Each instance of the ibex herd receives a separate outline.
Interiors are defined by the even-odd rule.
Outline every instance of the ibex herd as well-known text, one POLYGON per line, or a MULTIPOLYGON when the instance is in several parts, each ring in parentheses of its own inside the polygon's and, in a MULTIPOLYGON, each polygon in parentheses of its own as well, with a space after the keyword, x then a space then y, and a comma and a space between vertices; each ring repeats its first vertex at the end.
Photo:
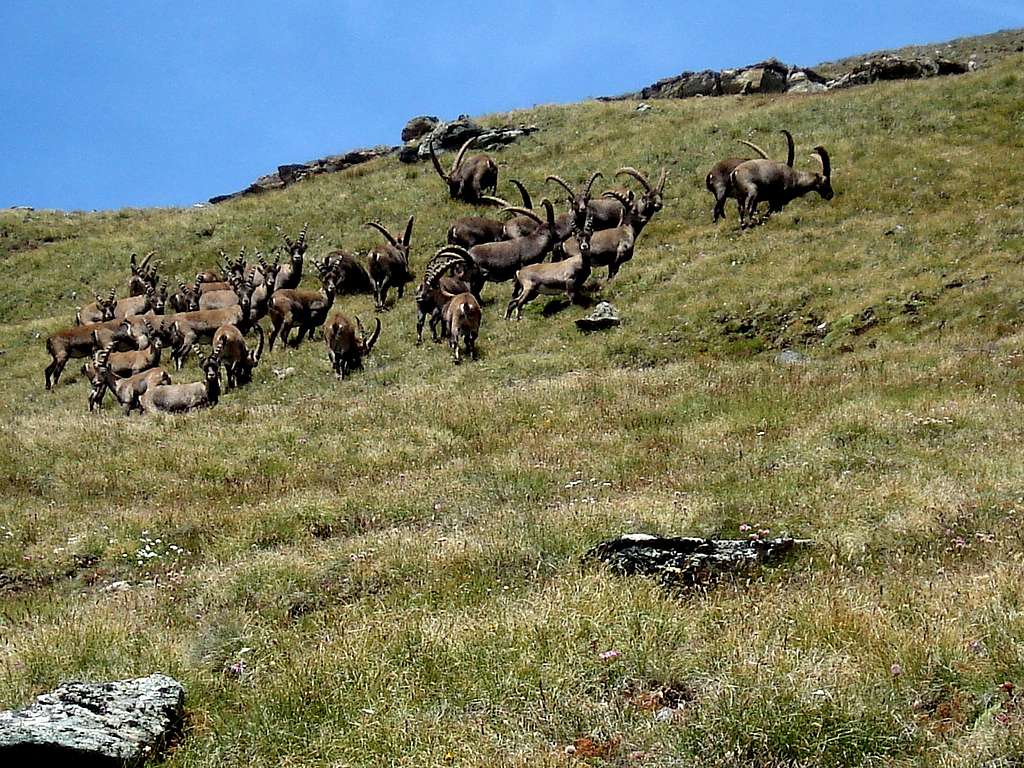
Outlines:
MULTIPOLYGON (((221 366, 225 370, 228 389, 249 385, 264 353, 263 316, 270 316, 269 352, 277 342, 295 347, 321 327, 330 365, 339 380, 361 367, 382 334, 380 319, 368 334, 359 318, 331 311, 339 295, 372 294, 377 312, 387 310, 390 289, 396 289, 399 302, 415 276, 411 266, 411 241, 415 217, 410 215, 400 238, 377 219, 366 223, 384 239, 364 257, 338 249, 312 260, 321 289, 301 288, 308 244, 306 225, 295 240, 278 229, 283 244, 271 265, 258 250, 249 264, 243 248, 233 260, 222 254, 219 266, 178 282, 178 290, 169 296, 153 251, 140 260, 131 253, 126 297, 118 299, 114 289, 77 311, 74 325, 51 335, 45 343, 52 360, 45 370, 46 389, 54 388, 70 358, 92 358, 81 370, 90 382, 89 410, 100 407, 108 389, 126 413, 183 412, 216 405, 221 397, 221 366), (196 344, 210 344, 213 352, 201 360, 202 381, 176 384, 161 365, 166 348, 178 374, 196 344), (245 339, 255 333, 255 345, 245 339)), ((417 345, 428 320, 433 341, 447 340, 454 363, 477 356, 485 283, 514 283, 504 317, 520 319, 525 305, 540 295, 564 295, 572 305, 581 297, 595 267, 607 266, 609 281, 633 258, 640 232, 663 207, 668 171, 662 168, 656 183, 632 166, 621 167, 613 175, 634 180, 641 189, 611 188, 594 197, 594 186, 603 173, 595 172, 576 187, 555 174, 546 177, 565 197, 542 198, 537 208, 523 182, 511 180, 523 202, 518 207, 497 196, 498 166, 488 155, 465 156, 473 140, 464 143, 446 173, 430 145, 430 157, 451 198, 472 204, 498 206, 507 219, 472 216, 458 219, 447 229, 447 243, 429 260, 415 293, 417 345), (559 198, 566 204, 562 212, 555 211, 559 198)), ((821 173, 794 170, 794 137, 783 129, 788 147, 786 163, 772 161, 758 145, 740 140, 760 156, 754 159, 732 157, 715 164, 704 180, 715 199, 712 224, 724 217, 727 198, 736 199, 742 229, 759 224, 797 197, 816 190, 826 201, 832 198, 830 155, 821 145, 813 149, 821 173), (757 212, 760 203, 768 204, 763 217, 757 212)))

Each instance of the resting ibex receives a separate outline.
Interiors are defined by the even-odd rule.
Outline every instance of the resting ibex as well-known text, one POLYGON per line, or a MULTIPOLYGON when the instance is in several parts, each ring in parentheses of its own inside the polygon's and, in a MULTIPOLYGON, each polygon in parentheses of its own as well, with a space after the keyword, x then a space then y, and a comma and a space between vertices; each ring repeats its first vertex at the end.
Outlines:
MULTIPOLYGON (((193 311, 199 309, 199 301, 200 293, 197 286, 188 285, 182 281, 179 281, 179 290, 169 297, 169 302, 172 308, 176 312, 180 312, 193 311)), ((197 277, 197 283, 201 282, 197 277)))
POLYGON ((212 355, 203 362, 204 382, 184 384, 167 384, 149 387, 138 400, 143 413, 167 413, 184 412, 217 405, 221 393, 220 380, 220 358, 221 348, 215 347, 212 355))
POLYGON ((157 266, 149 267, 150 259, 155 255, 156 251, 150 251, 141 262, 136 262, 136 254, 132 253, 130 257, 130 264, 131 274, 128 281, 128 290, 130 296, 142 295, 148 286, 154 287, 158 279, 157 266))
MULTIPOLYGON (((593 266, 608 266, 608 279, 613 278, 624 263, 633 257, 636 239, 645 225, 650 221, 650 216, 642 210, 638 209, 639 202, 631 191, 624 196, 617 192, 610 191, 603 194, 618 200, 621 210, 619 225, 612 229, 606 229, 594 233, 590 241, 590 260, 593 266)), ((568 240, 564 245, 564 252, 569 257, 574 257, 580 254, 578 243, 568 240)))
POLYGON ((377 318, 375 330, 368 336, 358 317, 355 318, 355 326, 343 313, 336 313, 323 329, 329 359, 337 377, 342 380, 351 370, 362 368, 364 358, 369 355, 379 337, 382 323, 377 318))
POLYGON ((423 280, 416 290, 415 299, 417 311, 417 345, 422 344, 422 332, 425 321, 429 318, 432 338, 436 342, 440 341, 437 329, 444 305, 456 295, 470 291, 470 281, 467 277, 467 273, 476 274, 477 270, 469 255, 459 256, 445 256, 443 248, 426 267, 423 280), (450 269, 454 272, 450 275, 445 273, 450 269))
MULTIPOLYGON (((712 214, 713 224, 725 216, 725 205, 728 198, 735 198, 739 206, 739 200, 731 181, 731 174, 740 164, 746 162, 750 158, 743 158, 731 157, 716 163, 707 175, 705 181, 707 190, 712 193, 715 198, 715 203, 712 214)), ((786 165, 792 167, 794 159, 794 146, 793 137, 787 129, 779 131, 785 135, 788 148, 786 165)), ((767 154, 758 146, 746 140, 737 140, 758 153, 761 159, 768 159, 767 154)))
POLYGON ((741 227, 753 226, 759 202, 767 202, 769 212, 777 212, 794 199, 816 190, 824 200, 831 200, 834 195, 830 180, 830 158, 823 146, 814 147, 813 154, 821 166, 821 173, 794 170, 788 166, 770 160, 758 159, 742 163, 732 172, 731 181, 738 195, 741 227))
POLYGON ((315 329, 324 323, 336 296, 336 277, 332 269, 324 263, 315 262, 323 285, 322 292, 297 289, 280 289, 275 291, 271 299, 269 315, 273 326, 269 341, 269 347, 272 352, 276 338, 280 335, 285 346, 289 344, 288 336, 293 327, 298 326, 299 332, 292 346, 298 346, 307 333, 312 337, 315 329))
POLYGON ((107 321, 114 319, 118 301, 115 295, 115 289, 112 288, 106 299, 94 293, 95 302, 80 308, 76 313, 75 324, 80 325, 107 321))
POLYGON ((213 336, 213 346, 222 350, 221 359, 225 366, 228 388, 232 388, 250 383, 252 379, 252 371, 258 364, 262 356, 264 345, 264 333, 259 323, 254 323, 252 329, 256 331, 258 338, 256 350, 250 350, 246 344, 243 334, 234 324, 222 325, 213 336))
POLYGON ((453 362, 457 364, 461 361, 460 343, 464 345, 466 354, 475 360, 477 356, 476 343, 481 323, 482 311, 479 303, 472 293, 464 292, 453 297, 444 306, 442 311, 443 331, 449 342, 453 357, 453 362))
POLYGON ((488 156, 484 154, 476 155, 466 158, 465 153, 474 142, 476 136, 466 141, 460 149, 454 161, 450 172, 446 174, 442 168, 435 154, 432 141, 427 145, 433 165, 438 174, 447 184, 451 198, 471 203, 477 202, 485 192, 489 191, 493 194, 496 190, 498 177, 498 169, 496 163, 488 156))
POLYGON ((480 273, 478 280, 473 286, 475 293, 479 294, 479 288, 483 281, 502 282, 512 279, 518 269, 528 264, 541 261, 556 241, 556 231, 553 207, 549 200, 545 199, 541 201, 547 215, 546 225, 530 210, 512 207, 505 210, 520 214, 534 217, 540 225, 531 235, 507 241, 481 244, 467 250, 457 246, 447 246, 438 253, 468 257, 475 263, 480 273))
POLYGON ((278 227, 278 231, 285 244, 289 258, 289 262, 281 267, 277 275, 274 288, 278 290, 284 288, 298 288, 301 280, 305 253, 308 247, 306 241, 308 228, 308 224, 304 224, 297 241, 293 241, 278 227))
POLYGON ((401 239, 396 238, 378 222, 368 222, 366 226, 376 228, 387 240, 386 245, 374 247, 367 256, 368 272, 372 283, 376 308, 381 311, 386 308, 387 295, 391 286, 396 286, 399 300, 403 297, 406 284, 413 280, 413 275, 410 269, 409 260, 410 245, 414 216, 410 216, 401 239))
POLYGON ((69 359, 88 357, 95 350, 109 344, 130 349, 135 342, 124 320, 111 320, 105 322, 76 326, 54 333, 46 339, 46 347, 52 359, 44 372, 46 390, 52 389, 57 383, 69 359))
POLYGON ((591 273, 590 244, 593 231, 593 217, 588 213, 583 229, 576 228, 574 233, 578 251, 577 255, 558 262, 533 264, 524 267, 516 273, 513 293, 505 314, 505 319, 509 319, 514 309, 517 320, 521 318, 522 310, 525 305, 541 294, 556 295, 564 293, 572 304, 591 273))
POLYGON ((116 376, 106 359, 112 349, 108 347, 98 353, 93 372, 90 376, 91 386, 89 397, 89 411, 101 405, 105 392, 109 389, 122 407, 126 415, 133 409, 140 409, 139 398, 151 387, 172 383, 170 377, 163 368, 151 368, 126 378, 116 376))

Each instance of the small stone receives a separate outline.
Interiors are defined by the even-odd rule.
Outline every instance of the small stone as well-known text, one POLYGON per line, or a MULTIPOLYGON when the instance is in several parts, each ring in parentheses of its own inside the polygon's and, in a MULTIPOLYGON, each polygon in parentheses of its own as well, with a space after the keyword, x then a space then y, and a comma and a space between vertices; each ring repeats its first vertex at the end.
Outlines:
POLYGON ((613 305, 605 301, 601 301, 594 309, 591 313, 586 316, 575 321, 578 328, 583 331, 593 331, 617 326, 621 324, 621 319, 617 309, 613 305))
POLYGON ((786 365, 800 365, 808 362, 809 358, 799 351, 786 349, 777 354, 775 358, 776 362, 786 365))

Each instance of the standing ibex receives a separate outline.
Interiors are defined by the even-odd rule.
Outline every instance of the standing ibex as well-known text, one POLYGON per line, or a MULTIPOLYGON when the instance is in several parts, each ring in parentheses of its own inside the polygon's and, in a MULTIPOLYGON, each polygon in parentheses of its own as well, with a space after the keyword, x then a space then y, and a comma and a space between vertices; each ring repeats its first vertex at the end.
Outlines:
MULTIPOLYGON (((728 198, 735 198, 739 206, 739 200, 731 181, 731 174, 740 164, 745 162, 750 158, 743 158, 731 157, 716 163, 707 175, 705 180, 706 188, 715 196, 715 203, 712 214, 713 224, 725 216, 725 205, 728 198)), ((792 167, 794 160, 794 140, 788 129, 779 131, 785 135, 788 149, 786 165, 792 167)), ((761 159, 768 159, 767 154, 758 146, 746 140, 737 140, 757 152, 761 159)))
POLYGON ((403 297, 406 284, 413 280, 413 275, 410 269, 409 260, 410 245, 414 216, 410 216, 401 239, 396 238, 378 221, 368 222, 366 226, 376 228, 387 240, 386 245, 374 247, 367 256, 368 272, 372 283, 376 307, 378 311, 386 309, 387 294, 391 286, 396 286, 399 300, 403 297))
MULTIPOLYGON (((650 221, 649 206, 645 209, 640 208, 643 198, 637 202, 632 191, 623 196, 618 192, 610 191, 603 194, 618 200, 621 210, 619 225, 612 229, 606 229, 594 233, 590 241, 590 261, 593 266, 608 266, 608 279, 613 278, 624 263, 633 257, 636 240, 644 226, 650 221)), ((578 243, 568 240, 564 245, 564 252, 569 257, 574 257, 580 254, 578 243)))
POLYGON ((167 298, 166 286, 160 284, 152 286, 148 286, 142 295, 134 295, 117 301, 115 308, 115 317, 119 319, 140 315, 150 312, 157 314, 164 314, 167 298))
POLYGON ((124 320, 111 320, 105 322, 75 326, 50 335, 46 341, 47 350, 52 359, 44 372, 46 390, 52 389, 57 383, 69 359, 88 357, 95 350, 109 344, 130 349, 136 343, 124 320))
POLYGON ((298 288, 302 274, 304 255, 308 247, 306 243, 308 224, 304 224, 297 241, 293 241, 278 227, 278 231, 285 244, 290 261, 279 269, 275 283, 275 290, 286 288, 298 288))
MULTIPOLYGON (((160 365, 163 346, 163 342, 155 332, 147 317, 142 319, 146 332, 146 346, 138 350, 114 351, 112 344, 104 345, 101 350, 106 364, 117 376, 130 376, 160 365)), ((97 364, 97 360, 82 366, 82 372, 91 380, 95 380, 97 364)))
POLYGON ((564 293, 572 304, 591 274, 591 253, 590 244, 593 231, 593 217, 588 213, 583 229, 576 228, 574 232, 578 250, 577 255, 558 262, 533 264, 525 266, 516 273, 513 293, 505 314, 505 319, 509 319, 514 309, 517 320, 521 318, 523 306, 541 294, 556 295, 564 293))
POLYGON ((438 174, 447 184, 451 198, 471 203, 477 202, 487 191, 494 193, 497 187, 498 175, 498 168, 495 162, 485 154, 476 155, 466 158, 465 153, 474 142, 476 136, 466 141, 457 154, 449 174, 444 172, 435 154, 432 141, 427 145, 433 166, 438 174))
POLYGON ((80 308, 76 313, 75 324, 80 325, 107 321, 114 319, 118 301, 115 295, 116 291, 112 287, 106 299, 94 293, 95 302, 80 308))
POLYGON ((425 321, 429 318, 432 338, 436 342, 440 341, 437 329, 444 305, 458 294, 470 292, 472 278, 478 271, 468 253, 463 256, 446 256, 443 248, 426 267, 423 280, 416 290, 415 299, 417 311, 417 345, 422 344, 422 332, 425 321), (449 269, 454 270, 452 275, 445 274, 449 269))
POLYGON ((213 336, 213 346, 222 350, 221 359, 225 366, 228 388, 232 388, 250 383, 252 379, 252 371, 258 364, 262 356, 264 345, 264 333, 259 323, 254 323, 252 329, 256 331, 258 338, 256 350, 250 350, 246 345, 243 334, 234 324, 222 325, 213 336))
POLYGON ((750 160, 739 165, 731 174, 731 181, 738 195, 741 226, 748 227, 754 224, 759 202, 767 202, 769 212, 777 212, 794 199, 816 190, 824 200, 831 200, 834 195, 830 180, 831 165, 828 153, 821 145, 813 149, 813 155, 821 165, 821 173, 794 170, 788 166, 770 160, 760 159, 750 160))
POLYGON ((250 313, 249 293, 243 292, 238 305, 217 309, 201 310, 173 315, 169 336, 173 349, 172 355, 175 361, 176 369, 180 370, 193 345, 200 341, 212 342, 213 336, 222 325, 231 324, 247 331, 251 322, 250 313))
POLYGON ((453 297, 444 306, 442 311, 443 331, 449 342, 453 357, 453 362, 457 364, 461 361, 460 343, 464 345, 466 354, 470 356, 473 360, 477 359, 476 341, 478 336, 482 317, 482 311, 479 303, 472 293, 464 292, 453 297))
POLYGON ((323 324, 332 305, 336 294, 336 276, 333 270, 324 263, 313 262, 317 267, 323 287, 322 292, 297 289, 280 289, 275 291, 271 299, 269 315, 273 326, 269 341, 269 347, 272 352, 276 338, 281 335, 283 345, 287 346, 289 342, 288 336, 293 327, 298 326, 299 332, 292 346, 298 346, 307 333, 312 337, 315 329, 323 324))
POLYGON ((215 347, 211 356, 203 362, 204 381, 199 383, 179 384, 166 384, 148 387, 138 402, 143 413, 167 413, 184 412, 217 405, 221 393, 220 378, 220 355, 223 348, 215 347))
POLYGON ((122 407, 126 415, 136 408, 140 410, 139 399, 149 388, 172 383, 170 377, 163 368, 154 367, 125 378, 118 377, 113 371, 107 360, 112 348, 108 347, 97 354, 93 373, 90 377, 92 385, 89 396, 89 411, 101 405, 105 392, 109 389, 122 407))
POLYGON ((369 355, 379 337, 382 323, 377 318, 375 330, 368 336, 358 317, 355 318, 355 326, 343 313, 336 313, 325 326, 324 335, 329 359, 337 377, 342 380, 351 370, 362 368, 364 358, 369 355))

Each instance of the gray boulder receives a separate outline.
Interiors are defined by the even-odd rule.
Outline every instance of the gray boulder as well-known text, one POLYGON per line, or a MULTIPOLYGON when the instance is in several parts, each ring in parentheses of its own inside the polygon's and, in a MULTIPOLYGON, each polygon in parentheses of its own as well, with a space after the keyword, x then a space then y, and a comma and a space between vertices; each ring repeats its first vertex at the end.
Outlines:
POLYGON ((907 79, 916 79, 966 73, 969 67, 961 63, 942 58, 904 58, 893 55, 883 55, 863 62, 844 75, 828 83, 828 89, 836 89, 868 84, 879 81, 907 79))
POLYGON ((605 301, 601 301, 594 309, 591 313, 586 316, 575 321, 578 328, 582 331, 593 331, 617 326, 621 324, 621 319, 617 309, 613 305, 605 301))
POLYGON ((738 70, 723 70, 720 76, 721 92, 725 94, 779 93, 785 91, 789 68, 776 60, 772 59, 738 70))
POLYGON ((401 138, 402 142, 408 142, 418 139, 434 130, 438 125, 440 121, 436 116, 418 116, 410 119, 401 132, 401 138))
POLYGON ((137 766, 157 755, 181 725, 185 695, 183 686, 172 678, 159 673, 147 677, 103 683, 67 682, 50 693, 39 696, 36 703, 20 710, 0 712, 0 764, 11 766, 29 765, 32 761, 40 765, 64 765, 93 768, 137 766))
POLYGON ((827 86, 822 78, 813 79, 808 74, 808 70, 795 69, 788 76, 786 83, 786 91, 790 93, 818 93, 827 90, 827 86))

